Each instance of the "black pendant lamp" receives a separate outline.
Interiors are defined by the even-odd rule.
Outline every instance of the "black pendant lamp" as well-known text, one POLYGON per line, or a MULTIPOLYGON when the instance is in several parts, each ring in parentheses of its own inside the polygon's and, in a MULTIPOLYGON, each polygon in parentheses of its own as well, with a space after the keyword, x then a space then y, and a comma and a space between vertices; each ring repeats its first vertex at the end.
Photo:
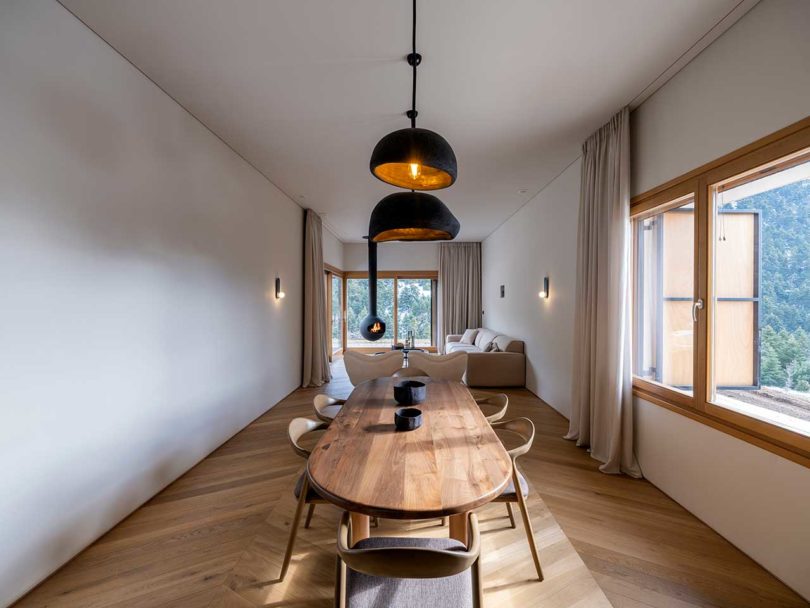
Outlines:
POLYGON ((457 164, 454 152, 449 143, 440 135, 432 131, 416 127, 416 94, 417 68, 423 58, 416 51, 416 0, 413 1, 412 51, 407 57, 408 64, 412 66, 413 75, 412 96, 412 107, 406 113, 411 122, 411 127, 395 131, 382 138, 374 148, 370 162, 370 171, 380 180, 395 186, 412 190, 432 190, 450 187, 457 179, 457 164))
POLYGON ((457 235, 460 228, 459 222, 442 201, 430 194, 418 192, 400 192, 386 196, 375 207, 370 217, 368 237, 371 242, 402 241, 424 241, 453 240, 457 235))

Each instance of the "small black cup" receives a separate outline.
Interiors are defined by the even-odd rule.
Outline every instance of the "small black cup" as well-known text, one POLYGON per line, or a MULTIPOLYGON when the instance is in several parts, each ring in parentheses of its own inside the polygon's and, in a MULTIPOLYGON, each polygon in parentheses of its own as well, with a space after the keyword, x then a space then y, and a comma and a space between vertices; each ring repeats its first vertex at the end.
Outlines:
POLYGON ((422 425, 422 413, 420 409, 414 408, 400 408, 395 411, 394 419, 396 429, 400 431, 405 431, 417 429, 422 425))
POLYGON ((422 382, 414 380, 404 380, 394 385, 394 398, 400 405, 412 405, 421 403, 425 400, 426 394, 426 385, 422 382))

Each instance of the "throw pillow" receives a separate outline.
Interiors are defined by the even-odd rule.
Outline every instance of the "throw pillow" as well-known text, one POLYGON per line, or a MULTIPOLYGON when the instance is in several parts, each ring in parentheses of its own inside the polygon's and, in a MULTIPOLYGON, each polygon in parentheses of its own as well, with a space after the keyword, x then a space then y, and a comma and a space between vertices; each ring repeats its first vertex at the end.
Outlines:
POLYGON ((466 329, 461 337, 460 342, 465 344, 472 345, 479 330, 475 329, 466 329))
POLYGON ((495 345, 494 341, 490 340, 490 341, 482 343, 479 347, 482 352, 492 352, 492 350, 495 345))
POLYGON ((491 344, 491 347, 489 351, 487 352, 502 352, 497 343, 493 341, 491 344))

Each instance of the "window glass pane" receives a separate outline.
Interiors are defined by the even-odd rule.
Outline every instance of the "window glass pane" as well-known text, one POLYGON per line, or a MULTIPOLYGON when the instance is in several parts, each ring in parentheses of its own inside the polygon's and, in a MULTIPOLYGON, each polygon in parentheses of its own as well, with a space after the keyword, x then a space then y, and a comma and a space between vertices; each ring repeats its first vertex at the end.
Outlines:
POLYGON ((810 435, 810 161, 791 165, 754 180, 734 179, 712 187, 714 206, 712 324, 712 374, 711 399, 714 403, 810 435))
POLYGON ((380 340, 373 342, 365 340, 360 333, 360 323, 368 314, 368 286, 369 282, 367 278, 347 278, 347 348, 358 347, 372 347, 379 346, 384 348, 389 347, 393 344, 393 319, 394 279, 377 279, 377 296, 378 314, 386 324, 386 332, 380 340))
POLYGON ((634 373, 639 377, 669 386, 691 394, 693 383, 693 325, 691 315, 694 292, 694 201, 690 197, 679 206, 646 218, 634 220, 634 232, 636 275, 635 319, 636 323, 634 373))
POLYGON ((331 330, 332 346, 333 352, 340 350, 342 341, 342 279, 335 275, 331 275, 331 330))
POLYGON ((398 341, 404 343, 409 332, 413 332, 415 346, 420 347, 432 345, 432 279, 398 279, 398 298, 397 307, 398 315, 398 341))

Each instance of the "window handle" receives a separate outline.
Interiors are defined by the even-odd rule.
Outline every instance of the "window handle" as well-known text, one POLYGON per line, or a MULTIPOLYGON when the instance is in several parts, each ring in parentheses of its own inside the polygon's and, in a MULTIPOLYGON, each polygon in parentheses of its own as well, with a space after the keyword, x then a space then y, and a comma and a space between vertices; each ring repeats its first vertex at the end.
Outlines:
POLYGON ((697 312, 698 310, 702 310, 704 307, 704 302, 702 299, 698 299, 693 303, 692 310, 692 317, 693 323, 698 323, 697 312))

